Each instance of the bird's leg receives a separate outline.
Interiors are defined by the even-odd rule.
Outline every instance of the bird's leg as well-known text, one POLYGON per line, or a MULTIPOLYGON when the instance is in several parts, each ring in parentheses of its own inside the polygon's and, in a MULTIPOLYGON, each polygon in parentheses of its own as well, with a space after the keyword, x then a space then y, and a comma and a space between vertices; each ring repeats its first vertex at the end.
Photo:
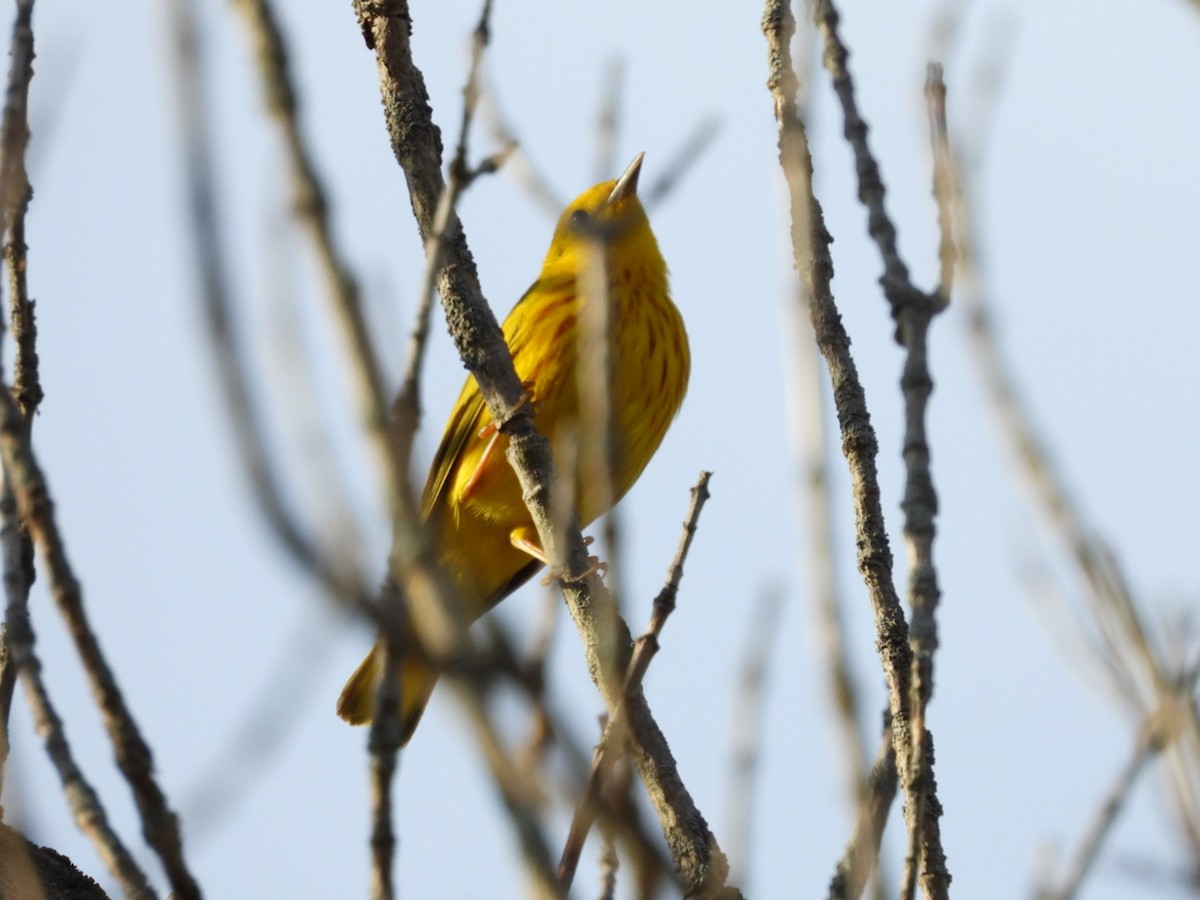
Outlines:
MULTIPOLYGON (((513 530, 510 534, 510 540, 513 546, 529 555, 543 564, 549 566, 549 561, 544 551, 536 541, 536 532, 531 528, 523 526, 513 530)), ((589 556, 588 560, 589 566, 578 580, 583 580, 596 572, 602 577, 608 572, 608 564, 595 556, 589 556)), ((542 586, 546 586, 555 580, 561 577, 561 573, 551 571, 541 582, 542 586)), ((589 546, 594 542, 594 538, 590 536, 584 536, 584 546, 589 546)))

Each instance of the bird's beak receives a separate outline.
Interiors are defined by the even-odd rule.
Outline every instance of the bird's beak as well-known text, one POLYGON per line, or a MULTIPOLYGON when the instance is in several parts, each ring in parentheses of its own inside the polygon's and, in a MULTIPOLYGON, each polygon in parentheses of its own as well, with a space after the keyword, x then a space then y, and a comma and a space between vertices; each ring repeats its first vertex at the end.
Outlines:
POLYGON ((637 184, 644 155, 643 151, 635 157, 617 181, 606 202, 607 207, 612 207, 628 196, 636 196, 637 184))

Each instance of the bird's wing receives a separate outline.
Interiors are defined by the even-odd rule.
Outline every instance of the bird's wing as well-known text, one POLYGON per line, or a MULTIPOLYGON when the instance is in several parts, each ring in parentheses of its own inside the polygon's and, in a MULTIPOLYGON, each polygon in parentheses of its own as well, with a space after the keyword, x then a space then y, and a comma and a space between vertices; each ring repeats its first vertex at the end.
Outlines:
MULTIPOLYGON (((433 460, 422 497, 422 517, 428 520, 432 512, 442 502, 469 441, 477 437, 490 420, 481 394, 473 377, 469 375, 446 424, 442 439, 433 460)), ((536 281, 523 295, 506 318, 503 329, 511 355, 516 357, 528 340, 527 329, 515 329, 514 324, 519 320, 513 313, 540 285, 536 281)))
POLYGON ((474 378, 468 377, 446 425, 441 442, 434 457, 422 497, 422 517, 428 521, 432 512, 442 502, 469 441, 476 438, 485 425, 486 408, 474 378))

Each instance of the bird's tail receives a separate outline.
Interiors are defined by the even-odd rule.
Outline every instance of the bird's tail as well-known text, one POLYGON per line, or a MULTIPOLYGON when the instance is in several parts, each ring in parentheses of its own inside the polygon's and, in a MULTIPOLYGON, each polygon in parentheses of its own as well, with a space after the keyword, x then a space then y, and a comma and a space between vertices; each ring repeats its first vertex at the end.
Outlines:
MULTIPOLYGON (((348 680, 338 700, 337 713, 342 719, 353 725, 367 724, 371 721, 375 694, 381 673, 384 656, 382 644, 376 644, 348 680)), ((436 671, 427 665, 412 659, 403 659, 399 667, 399 679, 401 702, 402 745, 407 744, 415 730, 430 698, 438 676, 436 671)))

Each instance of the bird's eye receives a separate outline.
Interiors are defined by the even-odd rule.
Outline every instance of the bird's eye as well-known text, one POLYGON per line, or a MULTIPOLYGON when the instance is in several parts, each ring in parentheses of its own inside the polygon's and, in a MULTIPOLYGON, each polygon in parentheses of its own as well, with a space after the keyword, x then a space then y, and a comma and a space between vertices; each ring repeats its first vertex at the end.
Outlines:
POLYGON ((570 224, 573 229, 577 231, 584 231, 590 226, 591 219, 587 211, 581 209, 573 212, 570 218, 570 224))

